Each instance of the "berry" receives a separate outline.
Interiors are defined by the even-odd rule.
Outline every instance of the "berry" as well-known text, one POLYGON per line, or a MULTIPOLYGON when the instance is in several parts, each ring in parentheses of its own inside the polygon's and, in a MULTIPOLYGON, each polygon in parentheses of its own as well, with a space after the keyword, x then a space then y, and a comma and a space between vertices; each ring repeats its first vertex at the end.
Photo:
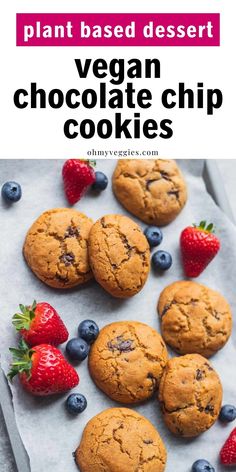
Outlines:
POLYGON ((66 346, 66 351, 70 359, 78 361, 82 361, 88 356, 89 350, 89 346, 85 340, 81 338, 74 338, 70 340, 69 340, 66 346))
POLYGON ((83 338, 88 344, 90 344, 95 341, 98 336, 99 332, 99 330, 98 326, 94 321, 90 320, 84 320, 79 324, 78 331, 79 337, 83 338))
POLYGON ((236 418, 236 407, 231 405, 224 405, 221 409, 219 417, 219 420, 223 422, 230 422, 235 420, 236 418))
POLYGON ((80 200, 87 190, 95 181, 95 173, 91 165, 90 161, 75 159, 68 159, 64 164, 62 171, 64 186, 65 193, 69 203, 72 205, 73 204, 80 200))
POLYGON ((188 227, 183 230, 180 237, 180 245, 184 270, 187 277, 198 277, 201 273, 207 266, 217 254, 220 248, 220 242, 218 238, 213 234, 214 229, 212 223, 206 226, 206 222, 202 221, 199 226, 188 227))
POLYGON ((236 465, 236 428, 233 429, 233 430, 226 441, 220 452, 220 460, 222 464, 227 465, 236 465))
POLYGON ((4 184, 1 191, 3 199, 9 202, 16 202, 20 200, 22 195, 21 185, 16 182, 12 181, 9 181, 5 183, 4 184))
POLYGON ((16 329, 21 335, 28 345, 33 346, 40 344, 51 344, 56 346, 68 340, 68 332, 63 322, 55 309, 49 304, 45 302, 37 303, 35 300, 31 306, 20 305, 21 313, 16 313, 13 317, 12 322, 16 329))
POLYGON ((215 472, 215 470, 213 466, 207 461, 203 459, 199 459, 201 460, 197 460, 192 466, 192 472, 215 472))
POLYGON ((69 413, 75 415, 82 413, 86 408, 87 406, 87 401, 84 395, 76 393, 74 393, 69 395, 66 401, 66 408, 69 413))
POLYGON ((171 267, 172 263, 172 257, 169 252, 163 251, 157 251, 153 254, 152 259, 152 265, 154 269, 163 270, 167 270, 171 267))
POLYGON ((150 226, 145 229, 144 234, 146 237, 151 248, 157 246, 161 244, 163 238, 163 234, 160 228, 154 226, 150 226))
POLYGON ((92 190, 98 191, 102 191, 105 190, 108 184, 108 179, 106 175, 102 172, 99 171, 95 172, 95 181, 92 185, 92 190))
POLYGON ((24 340, 21 340, 18 349, 10 348, 13 356, 13 360, 11 365, 11 369, 8 375, 9 379, 11 379, 18 374, 21 383, 26 390, 32 394, 38 396, 44 396, 61 393, 65 392, 75 387, 79 382, 79 377, 76 371, 66 360, 60 351, 55 347, 48 344, 41 344, 29 349, 24 340))

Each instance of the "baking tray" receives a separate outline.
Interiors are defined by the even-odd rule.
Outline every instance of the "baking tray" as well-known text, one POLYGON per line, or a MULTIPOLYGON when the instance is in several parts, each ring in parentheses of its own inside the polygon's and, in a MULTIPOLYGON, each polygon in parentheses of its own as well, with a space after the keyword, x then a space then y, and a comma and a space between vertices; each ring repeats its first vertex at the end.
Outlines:
MULTIPOLYGON (((18 431, 15 419, 11 393, 7 382, 3 372, 0 367, 0 404, 9 438, 16 464, 16 471, 21 472, 30 472, 29 459, 18 431)), ((207 190, 217 204, 229 218, 233 222, 235 223, 234 217, 223 185, 221 175, 217 165, 217 160, 206 160, 204 165, 203 178, 205 182, 207 190)))

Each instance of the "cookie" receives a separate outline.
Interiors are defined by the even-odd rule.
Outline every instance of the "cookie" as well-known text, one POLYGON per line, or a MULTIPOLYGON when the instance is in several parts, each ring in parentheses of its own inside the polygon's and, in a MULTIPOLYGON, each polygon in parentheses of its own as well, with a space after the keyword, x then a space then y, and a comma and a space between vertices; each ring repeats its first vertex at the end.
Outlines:
POLYGON ((159 434, 152 424, 147 419, 131 409, 125 408, 111 408, 104 411, 91 419, 87 424, 84 430, 80 444, 75 452, 75 460, 81 472, 139 472, 164 472, 166 463, 166 450, 163 442, 159 434))
POLYGON ((117 165, 113 175, 113 190, 120 203, 131 213, 146 223, 162 226, 167 224, 174 220, 180 212, 185 204, 187 199, 187 194, 186 185, 182 174, 174 160, 131 160, 127 159, 125 160, 120 160, 117 165))
POLYGON ((100 285, 108 292, 115 297, 124 298, 130 297, 138 293, 144 285, 147 279, 150 267, 150 252, 148 243, 146 238, 137 224, 128 217, 120 215, 107 215, 98 220, 93 226, 90 232, 89 239, 89 262, 95 278, 100 285))
POLYGON ((197 353, 207 357, 211 356, 224 346, 230 336, 232 329, 232 317, 230 307, 224 297, 219 293, 201 284, 190 281, 179 281, 167 286, 161 293, 158 304, 158 311, 160 316, 162 333, 165 342, 173 349, 180 354, 197 353))
POLYGON ((222 400, 222 388, 220 380, 217 374, 210 364, 205 358, 198 354, 188 354, 188 355, 172 358, 168 362, 161 380, 159 390, 159 399, 161 403, 165 423, 171 432, 178 436, 189 437, 194 437, 209 429, 213 425, 217 419, 220 411, 222 400))
POLYGON ((157 389, 165 366, 167 362, 168 358, 166 347, 161 337, 154 329, 147 325, 139 322, 131 321, 112 322, 101 330, 97 339, 91 347, 89 355, 89 367, 90 373, 96 385, 112 399, 122 403, 136 403, 149 399, 157 389))
POLYGON ((46 211, 33 223, 26 236, 23 249, 24 256, 30 268, 38 278, 51 287, 67 289, 76 286, 85 282, 92 278, 92 273, 89 266, 88 257, 88 237, 93 221, 83 214, 73 209, 63 208, 59 208, 46 211))

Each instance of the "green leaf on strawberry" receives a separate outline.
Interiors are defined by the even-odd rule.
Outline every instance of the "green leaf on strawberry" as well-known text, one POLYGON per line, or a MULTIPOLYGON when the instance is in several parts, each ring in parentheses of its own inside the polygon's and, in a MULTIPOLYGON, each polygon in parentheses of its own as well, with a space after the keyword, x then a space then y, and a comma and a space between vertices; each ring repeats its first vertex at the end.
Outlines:
POLYGON ((214 226, 212 223, 208 225, 206 229, 207 232, 214 232, 214 226))
POLYGON ((32 321, 35 317, 36 301, 34 300, 33 304, 30 306, 25 306, 21 304, 19 306, 21 313, 16 313, 13 317, 12 322, 18 332, 19 330, 24 329, 28 330, 30 327, 32 321))
POLYGON ((15 375, 19 375, 19 379, 23 387, 30 393, 37 396, 45 396, 53 394, 62 393, 69 390, 74 387, 79 383, 79 377, 76 371, 67 361, 59 350, 55 347, 49 344, 41 344, 36 346, 32 349, 28 347, 24 340, 21 340, 18 348, 10 348, 13 358, 8 376, 11 381, 15 375))
POLYGON ((62 320, 56 310, 49 304, 45 302, 37 303, 35 300, 31 306, 25 306, 20 304, 21 313, 16 313, 13 317, 12 322, 16 329, 21 335, 28 345, 32 346, 43 343, 48 343, 56 346, 68 340, 68 331, 62 320))
POLYGON ((29 348, 28 346, 22 338, 19 343, 19 345, 18 349, 16 348, 9 348, 9 349, 12 354, 13 360, 11 366, 11 368, 8 374, 8 378, 11 380, 13 379, 15 375, 25 372, 27 374, 27 378, 29 379, 31 375, 32 361, 31 359, 34 352, 34 350, 29 348))

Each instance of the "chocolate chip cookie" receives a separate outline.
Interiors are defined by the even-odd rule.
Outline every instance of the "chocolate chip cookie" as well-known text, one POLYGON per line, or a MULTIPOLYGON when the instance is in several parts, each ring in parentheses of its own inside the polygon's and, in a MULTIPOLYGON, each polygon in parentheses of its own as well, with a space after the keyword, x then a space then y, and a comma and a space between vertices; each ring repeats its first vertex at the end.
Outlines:
POLYGON ((121 215, 107 215, 98 220, 93 226, 90 232, 89 239, 89 262, 95 278, 100 285, 113 296, 121 298, 125 298, 130 297, 138 293, 144 285, 147 279, 150 267, 150 252, 148 243, 146 238, 137 224, 128 217, 121 215))
POLYGON ((163 337, 166 343, 177 352, 181 354, 194 353, 199 353, 206 357, 211 356, 224 346, 230 336, 232 329, 232 317, 230 307, 224 297, 219 293, 201 284, 190 281, 178 281, 166 287, 161 293, 158 304, 158 311, 160 316, 162 332, 163 337))
POLYGON ((170 431, 179 436, 188 437, 193 437, 202 433, 211 427, 217 419, 220 411, 222 399, 222 388, 220 380, 217 374, 209 362, 205 358, 198 354, 188 354, 188 355, 172 358, 168 362, 161 380, 159 390, 159 399, 161 403, 165 422, 170 431))
POLYGON ((113 190, 117 198, 124 207, 130 212, 148 224, 155 224, 161 226, 169 223, 176 218, 185 204, 187 199, 187 191, 185 182, 182 174, 174 160, 132 160, 126 159, 119 161, 113 175, 113 190))
POLYGON ((83 214, 73 209, 63 208, 59 208, 46 211, 33 223, 26 236, 23 249, 24 256, 30 268, 38 278, 48 285, 57 288, 70 288, 85 282, 92 278, 92 273, 89 266, 88 257, 88 237, 92 224, 92 220, 83 214))
POLYGON ((91 419, 87 424, 84 430, 80 444, 75 452, 75 460, 81 472, 133 472, 137 471, 150 472, 164 472, 166 463, 166 450, 160 435, 151 423, 147 419, 131 409, 123 408, 112 408, 104 411, 91 419))
POLYGON ((154 329, 147 325, 139 322, 131 321, 124 321, 110 324, 104 327, 100 332, 99 336, 92 346, 89 355, 89 367, 90 373, 96 385, 112 399, 122 403, 136 403, 149 399, 157 389, 165 366, 167 362, 168 358, 166 347, 161 337, 154 329))

